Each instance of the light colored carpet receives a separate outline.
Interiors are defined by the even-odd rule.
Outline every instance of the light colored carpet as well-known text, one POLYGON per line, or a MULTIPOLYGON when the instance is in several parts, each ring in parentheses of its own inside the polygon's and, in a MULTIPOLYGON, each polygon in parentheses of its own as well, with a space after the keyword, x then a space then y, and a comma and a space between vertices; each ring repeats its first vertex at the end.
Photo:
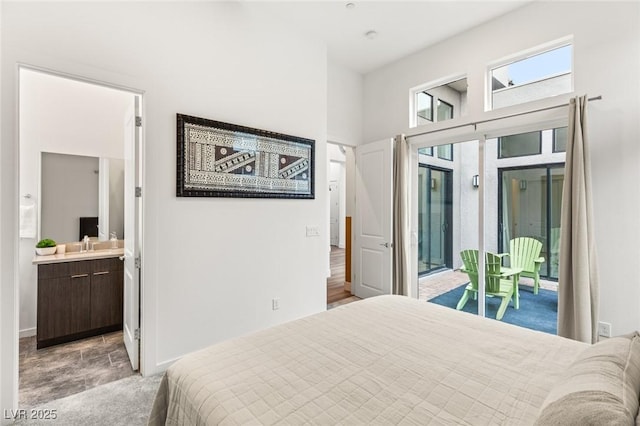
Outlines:
POLYGON ((345 298, 329 304, 327 304, 327 310, 329 310, 342 305, 362 300, 362 299, 356 296, 350 296, 352 297, 345 298))
POLYGON ((93 388, 83 392, 26 409, 26 419, 18 420, 13 424, 20 425, 34 425, 53 424, 69 426, 103 425, 116 426, 134 426, 146 424, 162 375, 146 377, 136 375, 93 388), (53 420, 40 420, 30 418, 33 412, 43 414, 46 410, 56 410, 57 418, 53 420))

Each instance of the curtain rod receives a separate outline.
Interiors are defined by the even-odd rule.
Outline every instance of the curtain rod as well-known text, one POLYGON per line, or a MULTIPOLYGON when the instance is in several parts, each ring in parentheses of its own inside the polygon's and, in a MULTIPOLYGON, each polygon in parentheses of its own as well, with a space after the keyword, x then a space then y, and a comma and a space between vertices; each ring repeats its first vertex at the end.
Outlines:
MULTIPOLYGON (((494 118, 478 121, 478 122, 462 124, 441 129, 436 130, 426 131, 414 134, 405 136, 405 140, 411 138, 428 134, 451 130, 453 129, 470 126, 474 126, 474 128, 479 124, 520 116, 554 109, 569 106, 568 103, 533 110, 517 113, 501 117, 494 118)), ((588 101, 592 101, 601 100, 603 96, 599 95, 594 97, 588 98, 588 101)))

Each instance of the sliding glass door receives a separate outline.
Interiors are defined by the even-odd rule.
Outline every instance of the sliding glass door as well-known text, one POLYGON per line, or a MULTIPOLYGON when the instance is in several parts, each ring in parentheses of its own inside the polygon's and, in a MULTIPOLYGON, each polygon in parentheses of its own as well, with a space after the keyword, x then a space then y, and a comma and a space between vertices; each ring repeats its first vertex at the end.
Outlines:
POLYGON ((418 271, 420 275, 426 274, 444 268, 452 268, 452 171, 431 166, 420 164, 418 175, 419 194, 418 243, 418 271))
POLYGON ((509 240, 518 237, 534 237, 543 243, 541 256, 546 259, 541 268, 540 276, 551 279, 558 279, 559 247, 560 215, 562 199, 562 190, 564 178, 564 164, 552 164, 518 168, 500 169, 499 173, 500 197, 498 204, 499 220, 499 246, 500 252, 509 252, 509 240))

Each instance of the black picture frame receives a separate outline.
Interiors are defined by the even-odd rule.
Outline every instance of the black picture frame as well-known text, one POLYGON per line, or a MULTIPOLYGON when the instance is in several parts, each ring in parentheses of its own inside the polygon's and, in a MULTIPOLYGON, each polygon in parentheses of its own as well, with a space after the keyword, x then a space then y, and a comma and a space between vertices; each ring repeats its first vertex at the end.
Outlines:
POLYGON ((176 193, 177 197, 217 197, 314 199, 314 178, 315 140, 182 114, 177 114, 177 180, 176 193))

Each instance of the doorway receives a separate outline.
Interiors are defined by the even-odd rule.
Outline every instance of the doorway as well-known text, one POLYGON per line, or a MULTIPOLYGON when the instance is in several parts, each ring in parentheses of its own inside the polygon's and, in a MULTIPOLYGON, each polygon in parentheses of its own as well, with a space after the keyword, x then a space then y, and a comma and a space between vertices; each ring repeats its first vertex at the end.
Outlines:
POLYGON ((354 206, 353 196, 354 186, 354 151, 351 147, 336 143, 327 142, 329 204, 328 208, 329 216, 329 275, 327 281, 327 309, 358 299, 352 298, 351 277, 351 251, 352 243, 351 222, 354 206))
POLYGON ((430 165, 420 164, 418 172, 418 275, 424 275, 447 268, 452 269, 452 202, 453 194, 452 171, 447 169, 435 167, 430 165))
POLYGON ((19 296, 19 382, 19 406, 34 405, 76 393, 133 374, 138 368, 140 338, 128 349, 122 328, 133 323, 138 329, 140 308, 139 289, 140 270, 136 268, 134 280, 127 281, 126 271, 127 246, 141 247, 141 200, 135 197, 133 187, 127 188, 126 181, 139 185, 142 160, 141 129, 137 126, 127 128, 127 121, 136 122, 135 116, 141 116, 141 93, 23 66, 19 70, 19 145, 20 167, 19 183, 21 219, 19 233, 19 272, 16 291, 19 296), (39 296, 49 282, 39 281, 38 269, 44 265, 53 265, 50 260, 40 258, 34 264, 34 247, 37 241, 54 236, 59 250, 55 265, 71 264, 77 266, 81 262, 93 262, 93 256, 101 257, 100 270, 55 277, 54 282, 70 289, 79 282, 88 283, 82 291, 86 307, 79 310, 84 316, 79 320, 73 316, 74 326, 61 332, 50 327, 46 340, 42 335, 44 315, 40 308, 47 305, 52 318, 57 318, 52 303, 38 303, 39 296), (82 255, 78 232, 89 233, 90 249, 82 255), (98 183, 79 191, 71 188, 78 181, 98 183), (77 169, 88 176, 74 175, 70 164, 88 164, 77 169), (100 303, 106 292, 115 294, 107 306, 100 303), (96 234, 80 231, 91 222, 96 234), (64 212, 69 206, 81 206, 82 211, 64 212))

